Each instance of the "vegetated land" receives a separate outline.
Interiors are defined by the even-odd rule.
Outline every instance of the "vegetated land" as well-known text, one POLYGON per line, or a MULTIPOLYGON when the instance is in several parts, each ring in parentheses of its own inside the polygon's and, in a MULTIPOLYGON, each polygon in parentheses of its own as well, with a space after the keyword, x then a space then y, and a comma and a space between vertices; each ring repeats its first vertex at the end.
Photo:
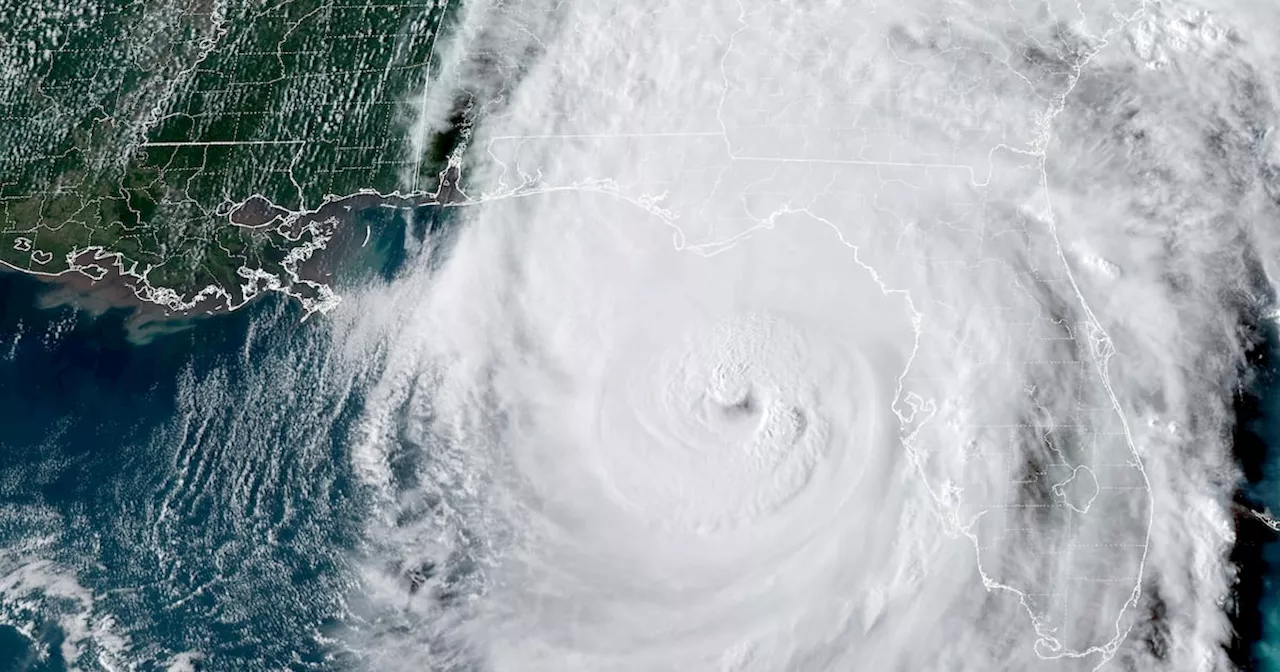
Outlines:
POLYGON ((407 127, 433 63, 433 45, 447 11, 444 0, 0 0, 0 264, 26 272, 125 284, 129 300, 179 313, 231 310, 267 290, 295 295, 309 311, 332 306, 333 293, 319 281, 298 276, 299 265, 323 246, 341 220, 343 197, 359 194, 427 195, 434 190, 451 148, 434 147, 420 160, 411 147, 407 127))

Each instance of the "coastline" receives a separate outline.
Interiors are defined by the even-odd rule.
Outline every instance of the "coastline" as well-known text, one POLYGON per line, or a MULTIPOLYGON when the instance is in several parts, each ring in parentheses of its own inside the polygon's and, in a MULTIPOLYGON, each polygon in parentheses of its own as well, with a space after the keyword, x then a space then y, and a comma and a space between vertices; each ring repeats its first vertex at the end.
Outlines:
POLYGON ((43 309, 38 304, 51 285, 20 274, 0 274, 1 320, 0 361, 10 385, 0 386, 7 497, 25 505, 0 512, 0 542, 23 550, 0 574, 11 578, 1 617, 38 635, 32 642, 0 626, 0 670, 32 648, 46 656, 40 670, 99 669, 102 659, 118 668, 166 669, 185 652, 199 652, 198 669, 284 669, 303 660, 305 669, 322 669, 327 649, 316 628, 340 619, 345 575, 335 559, 352 546, 359 502, 346 483, 346 465, 328 452, 344 435, 361 397, 325 374, 324 335, 300 323, 297 303, 277 295, 140 347, 127 339, 123 311, 113 310, 97 318, 71 307, 43 309), (244 473, 252 474, 257 508, 237 497, 244 473), (314 497, 289 499, 301 474, 314 497), (267 535, 296 539, 290 544, 266 544, 267 535), (163 510, 156 505, 170 500, 186 503, 163 510))
POLYGON ((1232 399, 1232 409, 1235 419, 1231 437, 1233 453, 1243 477, 1234 494, 1233 513, 1235 540, 1229 559, 1237 574, 1227 606, 1233 632, 1227 651, 1232 662, 1241 669, 1272 670, 1278 669, 1280 648, 1272 640, 1278 637, 1276 613, 1280 608, 1275 595, 1278 565, 1274 559, 1280 538, 1268 523, 1269 513, 1280 510, 1280 497, 1274 487, 1280 475, 1276 446, 1280 444, 1280 333, 1274 321, 1260 316, 1251 316, 1255 323, 1246 326, 1256 335, 1255 343, 1246 351, 1246 367, 1232 399))
POLYGON ((283 279, 264 272, 247 278, 243 299, 237 300, 222 288, 207 287, 185 306, 165 288, 158 291, 142 278, 123 270, 118 263, 101 263, 114 257, 92 249, 79 252, 71 269, 55 274, 39 273, 0 264, 0 271, 34 278, 49 288, 38 299, 39 308, 70 306, 96 316, 119 309, 130 313, 124 320, 132 343, 141 345, 162 334, 188 330, 201 319, 234 312, 269 293, 280 293, 302 302, 306 316, 331 309, 338 301, 329 283, 353 252, 370 243, 371 228, 356 226, 363 214, 375 209, 411 210, 427 206, 448 206, 468 200, 458 185, 461 176, 459 166, 450 166, 440 173, 440 184, 434 192, 413 194, 361 192, 329 200, 313 210, 292 214, 255 195, 220 215, 227 218, 228 225, 255 228, 273 226, 290 240, 299 240, 310 231, 315 240, 291 252, 283 267, 291 277, 283 279))

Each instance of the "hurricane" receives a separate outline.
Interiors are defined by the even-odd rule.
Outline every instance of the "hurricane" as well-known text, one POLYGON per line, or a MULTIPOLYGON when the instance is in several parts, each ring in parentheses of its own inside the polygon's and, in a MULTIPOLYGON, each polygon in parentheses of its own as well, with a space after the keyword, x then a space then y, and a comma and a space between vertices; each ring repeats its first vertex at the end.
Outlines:
POLYGON ((471 133, 455 231, 436 251, 438 263, 353 298, 384 317, 347 328, 377 343, 386 365, 362 419, 354 460, 378 496, 352 644, 379 669, 712 670, 1225 669, 1232 628, 1221 605, 1232 583, 1230 397, 1224 393, 1256 339, 1244 319, 1268 306, 1271 198, 1255 177, 1270 159, 1273 88, 1257 76, 1275 60, 1238 25, 1244 6, 1214 12, 1174 3, 742 3, 686 5, 593 2, 468 4, 444 53, 452 67, 425 91, 417 125, 429 128, 461 94, 488 107, 471 133))
MULTIPOLYGON (((213 238, 218 284, 173 311, 224 296, 227 315, 145 314, 153 343, 86 347, 77 338, 117 338, 112 301, 141 301, 116 283, 138 278, 181 289, 204 281, 171 264, 92 279, 102 308, 0 309, 0 425, 0 649, 25 641, 15 663, 81 669, 348 670, 460 672, 1197 671, 1259 669, 1275 645, 1274 569, 1275 413, 1280 193, 1278 9, 1266 3, 1165 0, 704 0, 443 0, 380 15, 380 5, 216 5, 188 52, 137 49, 138 57, 195 59, 174 78, 235 71, 230 56, 267 56, 261 81, 219 100, 236 120, 199 127, 201 88, 170 129, 232 130, 233 140, 195 141, 139 134, 138 157, 168 156, 166 179, 217 191, 217 160, 279 179, 296 203, 262 193, 217 210, 243 238, 213 238), (318 112, 253 103, 286 72, 288 101, 315 93, 318 112), (355 55, 351 88, 306 64, 355 55), (325 196, 364 172, 401 186, 325 196), (343 124, 375 128, 390 138, 336 136, 343 124)), ((187 216, 181 236, 151 241, 124 224, 118 260, 200 242, 196 203, 156 177, 137 217, 187 216)), ((218 74, 191 81, 226 94, 218 74)), ((3 283, 5 297, 39 291, 3 283)), ((55 244, 37 236, 23 253, 55 244)))

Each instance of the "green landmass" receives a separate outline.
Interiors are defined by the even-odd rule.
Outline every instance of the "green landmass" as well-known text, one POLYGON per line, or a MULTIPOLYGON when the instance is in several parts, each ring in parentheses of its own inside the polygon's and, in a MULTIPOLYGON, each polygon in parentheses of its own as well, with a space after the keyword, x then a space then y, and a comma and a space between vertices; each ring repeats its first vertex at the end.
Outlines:
POLYGON ((127 283, 137 299, 177 311, 234 309, 264 291, 281 291, 301 298, 309 309, 323 309, 332 298, 322 287, 297 277, 298 264, 323 246, 338 220, 324 215, 323 205, 353 194, 426 193, 434 187, 448 154, 437 146, 416 158, 406 131, 434 62, 433 47, 449 6, 442 1, 294 0, 259 2, 240 0, 28 0, 0 8, 0 265, 43 275, 76 274, 95 280, 110 276, 127 283))

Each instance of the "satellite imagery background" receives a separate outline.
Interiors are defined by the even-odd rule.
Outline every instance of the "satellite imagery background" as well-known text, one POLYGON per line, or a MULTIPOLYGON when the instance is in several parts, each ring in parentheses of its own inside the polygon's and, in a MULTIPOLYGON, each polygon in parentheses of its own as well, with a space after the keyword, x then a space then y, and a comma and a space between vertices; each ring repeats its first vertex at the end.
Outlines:
POLYGON ((1280 670, 1280 390, 1276 283, 1280 250, 1280 4, 1248 0, 849 0, 428 0, 0 0, 0 670, 726 671, 1280 670))

